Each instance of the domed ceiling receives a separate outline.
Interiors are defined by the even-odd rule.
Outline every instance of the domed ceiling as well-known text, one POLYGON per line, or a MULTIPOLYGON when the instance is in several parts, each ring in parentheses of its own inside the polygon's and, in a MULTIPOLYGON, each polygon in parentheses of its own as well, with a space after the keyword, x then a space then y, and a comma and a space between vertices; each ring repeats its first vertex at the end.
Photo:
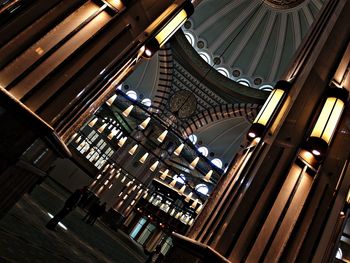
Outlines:
MULTIPOLYGON (((256 0, 204 0, 195 9, 194 13, 188 22, 184 25, 183 30, 188 40, 201 57, 206 60, 221 73, 231 79, 224 78, 218 74, 221 79, 217 78, 217 86, 213 87, 201 77, 191 71, 191 67, 187 67, 186 63, 197 63, 192 56, 184 60, 176 55, 184 51, 176 49, 175 40, 168 45, 154 56, 151 60, 147 60, 138 66, 133 74, 123 83, 122 88, 125 92, 133 90, 137 92, 137 98, 140 102, 146 98, 150 98, 152 102, 152 108, 159 109, 159 114, 171 113, 171 102, 174 95, 181 91, 191 91, 196 97, 196 110, 199 115, 204 114, 206 109, 212 108, 215 110, 234 102, 228 96, 218 92, 218 87, 224 89, 222 78, 235 85, 225 85, 234 91, 238 88, 251 89, 242 85, 249 85, 254 88, 261 89, 270 89, 287 68, 297 48, 322 7, 324 0, 268 0, 264 2, 256 0), (243 84, 239 86, 235 81, 243 84)), ((205 147, 209 150, 208 159, 219 158, 225 164, 229 163, 236 152, 240 149, 242 140, 251 123, 245 118, 237 115, 231 118, 220 119, 207 123, 191 132, 187 133, 196 135, 198 139, 195 144, 197 148, 205 147)))
POLYGON ((186 37, 201 56, 221 73, 232 79, 255 88, 267 89, 277 81, 287 68, 295 52, 323 5, 324 0, 268 0, 264 1, 258 0, 204 0, 195 8, 195 12, 183 27, 186 37))

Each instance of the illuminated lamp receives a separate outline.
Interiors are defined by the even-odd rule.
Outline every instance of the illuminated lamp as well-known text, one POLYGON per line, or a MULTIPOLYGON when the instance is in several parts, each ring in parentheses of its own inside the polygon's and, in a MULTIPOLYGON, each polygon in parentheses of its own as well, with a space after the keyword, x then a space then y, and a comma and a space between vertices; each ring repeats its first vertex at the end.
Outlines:
POLYGON ((157 139, 159 142, 163 142, 168 132, 168 130, 166 130, 162 132, 157 139))
POLYGON ((115 94, 109 98, 106 102, 107 105, 110 106, 111 106, 117 97, 117 94, 115 94))
POLYGON ((175 149, 174 154, 178 156, 180 155, 184 147, 184 144, 183 143, 181 144, 175 149))
POLYGON ((203 179, 204 181, 209 182, 213 172, 213 170, 212 170, 208 171, 208 172, 203 179))
POLYGON ((191 200, 193 193, 191 192, 186 196, 185 201, 188 202, 191 200))
POLYGON ((129 150, 129 154, 132 155, 134 154, 138 147, 138 144, 136 144, 129 150))
POLYGON ((149 123, 151 118, 149 117, 148 117, 138 126, 142 129, 145 129, 149 123))
POLYGON ((122 137, 118 142, 118 146, 121 147, 123 146, 127 139, 127 137, 122 137))
POLYGON ((154 171, 157 167, 159 163, 159 161, 155 161, 149 169, 152 171, 154 171))
POLYGON ((98 128, 98 132, 101 133, 103 132, 107 125, 107 123, 105 123, 100 127, 98 128))
POLYGON ((318 159, 323 157, 327 150, 343 112, 345 107, 345 103, 348 97, 348 90, 341 88, 330 88, 327 94, 327 98, 324 104, 320 114, 317 120, 315 125, 312 130, 311 134, 306 143, 306 148, 318 159))
POLYGON ((288 91, 291 87, 291 83, 284 80, 279 80, 276 84, 274 88, 265 102, 262 108, 257 116, 254 121, 247 134, 247 138, 250 140, 261 137, 265 129, 280 106, 284 100, 288 91))
POLYGON ((111 9, 117 12, 122 10, 124 7, 124 5, 122 1, 120 0, 104 0, 103 2, 107 4, 111 9))
POLYGON ((196 166, 199 160, 199 157, 197 157, 190 163, 189 167, 192 169, 194 169, 196 166))
POLYGON ((167 169, 161 174, 160 179, 165 180, 168 175, 169 169, 167 169))
POLYGON ((139 160, 140 163, 144 163, 146 160, 149 154, 149 153, 146 152, 139 160))
POLYGON ((129 106, 129 107, 125 109, 122 113, 125 117, 128 117, 134 106, 132 105, 129 106))
MULTIPOLYGON (((145 44, 145 50, 143 54, 144 58, 149 58, 166 43, 177 30, 185 23, 189 16, 193 14, 194 9, 190 1, 186 1, 182 9, 175 13, 171 19, 158 31, 158 33, 145 44)), ((146 31, 148 33, 150 32, 161 23, 165 16, 167 16, 177 8, 177 4, 172 4, 168 9, 164 11, 162 15, 152 23, 146 31)))
POLYGON ((183 185, 179 191, 179 194, 184 195, 185 189, 186 189, 186 185, 183 185))
POLYGON ((87 124, 89 125, 87 126, 93 127, 96 123, 98 119, 97 117, 95 118, 87 124))

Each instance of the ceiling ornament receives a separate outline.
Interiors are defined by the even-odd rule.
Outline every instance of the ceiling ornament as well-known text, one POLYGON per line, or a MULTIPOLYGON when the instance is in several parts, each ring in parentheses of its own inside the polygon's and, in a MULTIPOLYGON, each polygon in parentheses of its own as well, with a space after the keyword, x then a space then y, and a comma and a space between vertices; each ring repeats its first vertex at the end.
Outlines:
POLYGON ((297 6, 305 1, 306 0, 266 0, 265 3, 275 8, 282 9, 289 9, 297 6))

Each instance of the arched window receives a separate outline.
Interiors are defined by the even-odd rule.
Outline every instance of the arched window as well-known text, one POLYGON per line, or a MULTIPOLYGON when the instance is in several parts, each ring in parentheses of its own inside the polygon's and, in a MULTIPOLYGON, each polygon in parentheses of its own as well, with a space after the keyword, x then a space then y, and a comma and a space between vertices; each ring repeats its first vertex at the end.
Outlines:
POLYGON ((249 87, 251 86, 249 81, 245 79, 240 79, 236 81, 242 85, 249 87))
POLYGON ((196 144, 197 140, 197 136, 193 134, 189 135, 188 139, 194 144, 196 144))
POLYGON ((141 103, 146 106, 149 107, 150 107, 152 103, 151 104, 151 99, 147 98, 146 98, 142 100, 141 103))
POLYGON ((185 174, 180 174, 180 175, 176 177, 176 182, 177 182, 181 184, 185 184, 185 179, 187 178, 183 175, 185 174))
POLYGON ((222 161, 220 159, 216 158, 210 161, 216 166, 221 169, 223 165, 222 161))
POLYGON ((259 88, 261 90, 268 91, 272 91, 273 89, 274 88, 270 85, 264 85, 259 88))
POLYGON ((229 73, 227 69, 220 67, 216 68, 216 69, 218 72, 226 77, 229 77, 229 73))
POLYGON ((199 147, 198 150, 203 156, 207 157, 209 152, 207 148, 203 146, 201 147, 199 147))
POLYGON ((196 191, 204 195, 207 195, 209 191, 208 187, 204 184, 198 184, 195 188, 196 191))
POLYGON ((127 91, 126 94, 128 96, 132 99, 135 100, 137 100, 137 93, 135 91, 131 90, 129 91, 127 91))
POLYGON ((190 33, 188 32, 186 32, 184 33, 186 38, 191 45, 194 46, 195 42, 194 36, 190 33))
POLYGON ((211 59, 208 53, 204 52, 199 52, 199 54, 203 60, 207 62, 207 63, 211 65, 212 64, 211 59))

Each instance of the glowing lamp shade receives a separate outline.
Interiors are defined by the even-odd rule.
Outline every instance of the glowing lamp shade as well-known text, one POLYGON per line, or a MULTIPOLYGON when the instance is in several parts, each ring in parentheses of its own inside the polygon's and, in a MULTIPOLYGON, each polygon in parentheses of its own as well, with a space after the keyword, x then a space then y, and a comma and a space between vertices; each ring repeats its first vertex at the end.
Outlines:
POLYGON ((105 4, 106 2, 110 7, 116 11, 119 11, 123 9, 124 7, 124 6, 121 0, 105 0, 105 4))
POLYGON ((89 125, 87 126, 93 127, 96 123, 98 119, 99 118, 95 118, 87 124, 89 125))
POLYGON ((157 139, 159 142, 163 142, 168 132, 167 130, 166 130, 162 132, 157 139))
POLYGON ((154 171, 157 167, 159 163, 159 161, 155 161, 150 168, 151 171, 154 171))
POLYGON ((282 80, 277 82, 274 88, 265 102, 262 108, 257 116, 254 121, 247 134, 248 139, 253 139, 259 137, 261 137, 266 127, 272 118, 272 117, 276 112, 286 96, 287 91, 290 89, 291 85, 289 82, 282 80))
POLYGON ((195 199, 195 200, 190 207, 190 208, 195 209, 197 207, 198 203, 198 199, 195 199))
POLYGON ((146 160, 149 154, 150 153, 146 153, 140 158, 139 162, 142 163, 144 163, 146 160))
POLYGON ((212 170, 208 171, 208 172, 203 179, 204 180, 207 182, 209 182, 213 172, 213 170, 212 170))
POLYGON ((199 160, 199 157, 197 157, 190 163, 189 167, 192 169, 194 169, 196 166, 199 160))
POLYGON ((138 147, 138 144, 136 144, 129 150, 129 154, 132 155, 134 154, 138 147))
POLYGON ((344 110, 346 101, 348 96, 348 92, 346 89, 338 88, 330 88, 327 97, 320 114, 317 120, 315 125, 312 130, 310 137, 307 142, 308 148, 316 157, 322 156, 326 151, 336 130, 338 124, 344 110))
POLYGON ((183 143, 181 144, 175 149, 174 154, 178 156, 180 155, 184 147, 184 144, 183 143))
POLYGON ((155 37, 155 38, 158 42, 160 47, 162 47, 173 34, 184 24, 187 19, 188 16, 185 10, 183 9, 172 19, 166 24, 163 28, 155 37))
POLYGON ((142 129, 145 129, 149 123, 151 118, 149 117, 148 117, 138 126, 142 129))
POLYGON ((122 137, 118 142, 118 146, 121 147, 123 146, 127 139, 127 137, 122 137))
POLYGON ((168 175, 169 170, 167 169, 161 174, 160 179, 165 180, 168 175))
POLYGON ((117 97, 117 94, 115 94, 109 98, 106 102, 107 105, 110 106, 111 106, 117 97))
POLYGON ((179 194, 184 195, 185 189, 186 189, 186 185, 183 185, 179 191, 179 194))
POLYGON ((128 117, 134 106, 132 105, 129 106, 129 107, 125 109, 122 113, 125 117, 128 117))
POLYGON ((98 128, 98 132, 101 133, 103 132, 107 125, 107 123, 105 123, 100 127, 98 128))
POLYGON ((186 196, 185 201, 188 202, 191 200, 193 193, 191 192, 186 196))
POLYGON ((150 25, 150 29, 154 28, 158 24, 162 22, 160 20, 164 20, 164 18, 168 16, 172 13, 176 13, 172 17, 160 30, 146 45, 144 55, 144 57, 149 58, 161 47, 170 39, 173 35, 186 21, 188 17, 192 14, 194 10, 193 6, 190 1, 186 1, 183 7, 180 11, 174 12, 177 8, 176 4, 171 5, 167 10, 165 10, 163 14, 159 17, 159 21, 154 21, 154 25, 150 25))

